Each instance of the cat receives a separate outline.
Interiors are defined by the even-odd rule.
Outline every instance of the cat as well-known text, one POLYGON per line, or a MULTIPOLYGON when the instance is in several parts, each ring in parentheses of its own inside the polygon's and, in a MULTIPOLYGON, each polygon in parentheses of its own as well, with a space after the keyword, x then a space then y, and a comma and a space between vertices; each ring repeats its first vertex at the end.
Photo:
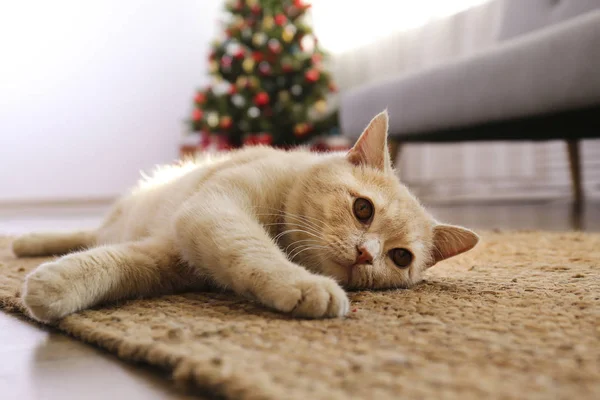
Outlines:
POLYGON ((72 313, 107 302, 210 288, 227 289, 277 311, 304 318, 343 317, 349 310, 349 299, 344 289, 408 288, 421 280, 424 271, 438 262, 474 248, 479 236, 466 228, 438 223, 399 180, 392 166, 387 145, 388 116, 386 110, 373 118, 349 152, 319 154, 303 150, 284 151, 266 147, 254 147, 238 150, 213 158, 164 169, 143 181, 115 204, 100 228, 91 232, 27 234, 13 241, 13 251, 19 257, 57 255, 62 257, 42 264, 27 275, 22 292, 22 301, 31 317, 41 322, 52 323, 72 313))

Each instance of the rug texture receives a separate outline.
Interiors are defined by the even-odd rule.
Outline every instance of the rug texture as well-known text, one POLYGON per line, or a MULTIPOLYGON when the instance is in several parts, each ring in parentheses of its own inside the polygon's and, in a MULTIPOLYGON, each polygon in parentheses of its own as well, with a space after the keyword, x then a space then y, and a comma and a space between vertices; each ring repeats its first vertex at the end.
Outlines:
MULTIPOLYGON (((58 323, 57 328, 75 337, 110 351, 125 360, 143 362, 171 371, 175 381, 188 383, 222 397, 236 399, 390 399, 404 398, 459 399, 479 398, 600 399, 600 234, 521 232, 485 234, 483 242, 472 252, 440 264, 431 269, 425 282, 410 290, 364 291, 351 293, 351 312, 347 318, 330 320, 296 320, 269 311, 228 294, 187 294, 127 302, 70 316, 58 323)), ((15 259, 10 250, 10 238, 0 239, 0 305, 7 311, 22 312, 19 293, 24 275, 44 259, 15 259)))

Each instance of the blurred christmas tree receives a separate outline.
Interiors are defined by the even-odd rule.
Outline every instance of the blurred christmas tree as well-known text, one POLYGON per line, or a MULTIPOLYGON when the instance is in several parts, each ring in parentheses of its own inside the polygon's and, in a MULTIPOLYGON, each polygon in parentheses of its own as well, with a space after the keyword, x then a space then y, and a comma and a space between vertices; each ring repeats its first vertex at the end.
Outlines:
POLYGON ((196 94, 191 121, 192 129, 214 135, 227 147, 235 147, 245 144, 269 144, 284 146, 304 143, 317 135, 330 133, 337 125, 337 112, 329 112, 326 97, 328 93, 336 91, 336 87, 322 65, 325 54, 319 48, 311 29, 305 22, 305 13, 310 6, 301 0, 231 0, 226 2, 228 18, 225 24, 225 38, 214 42, 209 58, 209 67, 214 84, 196 94))

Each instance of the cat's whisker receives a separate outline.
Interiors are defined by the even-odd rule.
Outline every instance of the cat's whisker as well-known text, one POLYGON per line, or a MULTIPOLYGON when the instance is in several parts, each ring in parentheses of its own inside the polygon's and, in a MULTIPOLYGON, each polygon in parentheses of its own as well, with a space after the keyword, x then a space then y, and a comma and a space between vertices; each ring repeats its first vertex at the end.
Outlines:
POLYGON ((303 258, 299 263, 306 268, 310 270, 318 270, 320 265, 321 265, 321 259, 318 254, 314 253, 316 254, 310 254, 304 257, 303 258))
POLYGON ((279 217, 284 216, 292 219, 296 221, 296 223, 302 223, 304 226, 309 227, 313 229, 318 231, 320 228, 315 224, 309 221, 303 219, 295 215, 293 215, 285 214, 285 212, 281 212, 284 214, 257 214, 259 216, 277 216, 279 217))
POLYGON ((314 233, 318 235, 321 233, 311 228, 305 226, 301 224, 296 223, 276 222, 274 223, 265 224, 262 226, 268 227, 268 226, 287 225, 285 226, 289 225, 305 229, 309 230, 314 233))
MULTIPOLYGON (((324 225, 328 228, 330 229, 334 229, 332 227, 323 220, 320 220, 316 218, 307 216, 308 215, 304 215, 303 218, 312 220, 324 225)), ((314 222, 313 223, 314 225, 314 222)))
POLYGON ((307 216, 305 215, 301 215, 289 212, 285 210, 272 208, 268 207, 259 207, 267 209, 277 212, 277 214, 260 214, 263 215, 276 215, 278 216, 282 214, 289 217, 293 217, 298 219, 302 219, 306 223, 316 228, 319 228, 318 224, 323 224, 330 228, 325 222, 316 218, 307 216), (315 220, 317 222, 311 222, 315 220))
POLYGON ((285 211, 286 210, 280 210, 274 209, 271 211, 278 211, 275 213, 260 213, 255 215, 260 216, 274 216, 281 217, 283 216, 295 219, 296 220, 305 223, 310 226, 318 229, 319 227, 317 224, 309 220, 308 220, 303 216, 285 211))
POLYGON ((267 207, 262 207, 258 206, 261 208, 269 209, 280 213, 284 213, 288 215, 293 216, 299 217, 312 220, 317 222, 319 223, 323 223, 323 221, 316 218, 305 215, 302 215, 291 213, 285 210, 267 207))
POLYGON ((325 246, 317 246, 308 245, 304 246, 300 246, 300 247, 304 247, 303 249, 290 256, 290 260, 292 260, 292 261, 300 254, 306 251, 311 250, 312 250, 324 247, 325 246))
POLYGON ((295 216, 299 218, 304 218, 305 222, 318 227, 317 223, 323 225, 331 230, 333 230, 333 228, 323 220, 318 219, 313 217, 310 217, 306 215, 299 215, 290 213, 285 211, 286 215, 295 216), (312 221, 316 221, 317 222, 312 222, 312 221))
POLYGON ((323 248, 327 247, 319 244, 311 243, 307 243, 309 244, 305 244, 297 246, 289 253, 292 254, 296 251, 300 249, 308 247, 319 248, 323 248))
POLYGON ((319 239, 321 239, 320 236, 318 236, 308 231, 301 229, 290 229, 285 231, 284 231, 279 234, 276 237, 275 235, 274 241, 277 242, 281 237, 290 233, 297 232, 301 232, 319 239))
POLYGON ((305 215, 299 215, 290 213, 286 211, 285 215, 289 217, 294 217, 302 220, 306 223, 311 225, 312 226, 318 227, 317 223, 322 224, 327 224, 323 221, 315 218, 309 217, 305 215))
MULTIPOLYGON (((292 246, 296 246, 300 243, 304 242, 308 242, 316 244, 320 244, 320 241, 318 241, 315 239, 305 239, 303 240, 299 240, 291 243, 285 248, 284 252, 287 253, 289 248, 292 246)), ((294 249, 295 251, 295 248, 294 249)))

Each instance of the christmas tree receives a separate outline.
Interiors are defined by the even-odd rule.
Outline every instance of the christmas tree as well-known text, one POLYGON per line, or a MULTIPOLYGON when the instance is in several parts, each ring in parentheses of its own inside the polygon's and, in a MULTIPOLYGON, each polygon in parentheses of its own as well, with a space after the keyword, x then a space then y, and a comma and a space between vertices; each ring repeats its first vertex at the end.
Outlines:
POLYGON ((246 144, 269 144, 279 146, 287 146, 305 143, 317 135, 330 133, 337 124, 337 113, 328 111, 327 95, 337 90, 329 74, 323 67, 324 53, 319 47, 310 27, 306 22, 306 13, 310 6, 301 0, 234 0, 226 2, 227 17, 223 39, 214 41, 209 58, 209 69, 213 79, 212 85, 196 93, 191 121, 192 130, 205 133, 217 138, 226 147, 235 147, 246 144))

